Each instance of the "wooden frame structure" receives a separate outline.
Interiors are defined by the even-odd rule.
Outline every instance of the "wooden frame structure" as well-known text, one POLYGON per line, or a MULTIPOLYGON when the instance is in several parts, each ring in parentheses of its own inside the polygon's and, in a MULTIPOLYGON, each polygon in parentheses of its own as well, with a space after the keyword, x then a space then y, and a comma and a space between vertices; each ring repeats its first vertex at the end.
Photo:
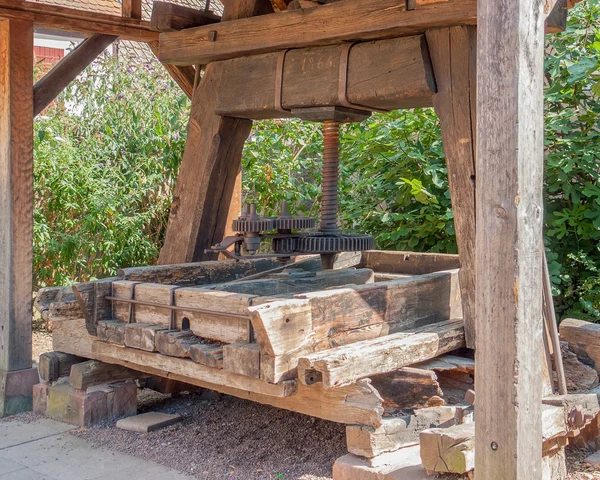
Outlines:
POLYGON ((226 0, 223 18, 169 6, 152 23, 141 20, 141 0, 123 1, 123 17, 86 12, 22 0, 0 0, 0 243, 2 250, 0 285, 0 416, 25 410, 31 407, 31 385, 35 381, 31 363, 31 318, 33 118, 116 37, 148 43, 192 101, 188 139, 160 263, 166 264, 205 260, 204 249, 222 238, 230 211, 232 193, 239 179, 241 151, 251 129, 251 120, 216 115, 215 102, 224 77, 224 60, 294 48, 425 34, 438 87, 431 100, 441 120, 462 267, 460 273, 467 345, 476 349, 478 412, 476 427, 476 479, 542 479, 541 414, 543 391, 542 352, 541 211, 543 144, 543 31, 560 31, 572 2, 557 0, 379 0, 338 0, 323 5, 314 1, 226 0), (88 38, 33 88, 32 38, 35 25, 88 34, 88 38), (206 65, 199 83, 200 65, 206 65))

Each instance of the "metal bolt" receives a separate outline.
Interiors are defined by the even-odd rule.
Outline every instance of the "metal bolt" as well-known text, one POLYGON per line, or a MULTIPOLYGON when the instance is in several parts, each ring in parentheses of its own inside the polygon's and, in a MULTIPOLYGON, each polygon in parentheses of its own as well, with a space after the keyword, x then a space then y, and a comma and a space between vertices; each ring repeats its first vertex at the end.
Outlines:
POLYGON ((497 442, 493 441, 491 444, 491 448, 493 451, 497 451, 499 447, 498 446, 497 442))

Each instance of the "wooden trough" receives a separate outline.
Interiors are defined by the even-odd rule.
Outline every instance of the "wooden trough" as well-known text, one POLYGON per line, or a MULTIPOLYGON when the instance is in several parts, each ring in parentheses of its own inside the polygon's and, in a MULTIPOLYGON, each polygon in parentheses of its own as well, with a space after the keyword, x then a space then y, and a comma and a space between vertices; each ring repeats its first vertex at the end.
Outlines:
POLYGON ((54 289, 41 292, 36 305, 52 323, 54 350, 123 366, 146 374, 159 376, 345 424, 381 428, 386 419, 413 413, 415 408, 446 403, 440 381, 431 368, 405 368, 461 348, 465 345, 457 272, 458 256, 450 255, 371 251, 339 255, 334 271, 321 271, 319 257, 307 257, 287 267, 265 260, 238 262, 225 261, 120 270, 118 277, 74 286, 73 291, 54 289))

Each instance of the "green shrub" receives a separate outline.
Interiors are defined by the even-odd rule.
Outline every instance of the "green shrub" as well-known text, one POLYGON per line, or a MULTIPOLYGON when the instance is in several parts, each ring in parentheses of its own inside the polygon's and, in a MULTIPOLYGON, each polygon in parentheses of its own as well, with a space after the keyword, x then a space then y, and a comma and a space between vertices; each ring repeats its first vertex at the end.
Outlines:
POLYGON ((188 101, 159 65, 137 65, 126 69, 110 60, 99 61, 64 92, 58 101, 35 121, 35 154, 34 269, 36 286, 64 284, 115 273, 118 267, 152 263, 157 257, 167 219, 172 187, 184 146, 188 101))

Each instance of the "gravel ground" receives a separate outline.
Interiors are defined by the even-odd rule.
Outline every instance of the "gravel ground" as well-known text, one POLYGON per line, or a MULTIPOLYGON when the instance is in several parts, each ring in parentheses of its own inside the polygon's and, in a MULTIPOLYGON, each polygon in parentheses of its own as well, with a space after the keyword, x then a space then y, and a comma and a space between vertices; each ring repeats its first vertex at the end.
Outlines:
MULTIPOLYGON (((112 423, 87 429, 78 429, 73 434, 110 449, 160 463, 200 479, 221 480, 331 480, 332 465, 337 458, 346 454, 344 426, 240 399, 207 391, 173 398, 143 389, 139 396, 139 412, 156 411, 181 414, 183 422, 157 432, 141 434, 119 430, 112 423)), ((600 473, 585 465, 584 460, 589 453, 581 450, 568 450, 568 480, 600 480, 600 473)), ((51 350, 51 336, 43 329, 38 329, 33 335, 34 357, 36 361, 40 353, 51 350)), ((462 480, 468 477, 451 476, 452 480, 462 480)))

